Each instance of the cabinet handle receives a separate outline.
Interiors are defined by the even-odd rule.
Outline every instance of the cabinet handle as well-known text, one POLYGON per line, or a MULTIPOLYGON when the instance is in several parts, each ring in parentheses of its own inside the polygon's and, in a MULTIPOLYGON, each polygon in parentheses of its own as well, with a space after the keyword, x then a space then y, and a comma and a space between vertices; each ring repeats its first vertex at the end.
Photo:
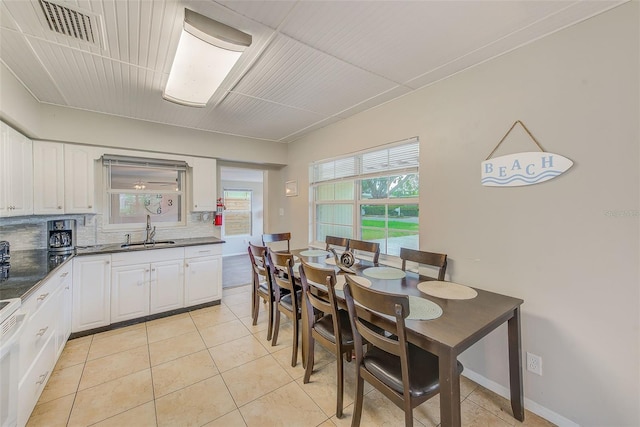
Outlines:
POLYGON ((91 209, 92 207, 92 205, 88 205, 88 208, 91 209))
POLYGON ((61 274, 61 278, 65 278, 68 274, 68 272, 63 272, 65 273, 61 274))
POLYGON ((152 268, 151 271, 154 272, 157 270, 154 268, 152 268))
POLYGON ((186 262, 185 267, 188 268, 189 266, 188 262, 187 264, 186 262))
POLYGON ((48 330, 48 326, 44 328, 41 328, 36 334, 36 336, 43 336, 46 332, 48 330))
POLYGON ((109 265, 110 263, 110 261, 105 261, 105 264, 109 265))
POLYGON ((45 380, 49 372, 50 371, 46 371, 45 373, 40 375, 39 377, 39 381, 36 381, 36 384, 41 385, 45 380))
POLYGON ((57 209, 60 209, 58 210, 62 209, 62 206, 58 206, 57 209))
POLYGON ((37 301, 41 301, 45 299, 49 294, 50 293, 46 293, 44 294, 40 294, 42 295, 38 296, 37 301))

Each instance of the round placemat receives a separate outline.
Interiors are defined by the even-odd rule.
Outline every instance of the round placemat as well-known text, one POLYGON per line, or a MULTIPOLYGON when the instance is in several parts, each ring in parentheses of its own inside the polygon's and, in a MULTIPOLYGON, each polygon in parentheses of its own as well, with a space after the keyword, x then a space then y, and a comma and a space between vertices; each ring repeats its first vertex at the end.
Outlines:
POLYGON ((439 281, 428 281, 424 282, 420 282, 417 286, 420 291, 428 295, 445 299, 471 299, 477 297, 477 291, 469 287, 451 282, 439 281))
POLYGON ((406 273, 402 270, 390 267, 371 267, 364 270, 363 274, 373 278, 380 279, 401 279, 405 277, 406 273))
POLYGON ((408 320, 430 320, 435 319, 439 317, 444 313, 441 307, 435 303, 429 300, 422 298, 410 295, 409 298, 410 313, 407 317, 408 320))
POLYGON ((324 250, 310 249, 311 250, 305 250, 298 253, 302 256, 309 257, 314 257, 325 256, 329 254, 329 252, 324 250))
MULTIPOLYGON (((372 283, 369 279, 360 276, 350 275, 351 278, 360 285, 364 287, 370 287, 372 283)), ((342 291, 346 282, 345 276, 346 275, 342 274, 336 277, 336 282, 335 289, 338 290, 342 291)))

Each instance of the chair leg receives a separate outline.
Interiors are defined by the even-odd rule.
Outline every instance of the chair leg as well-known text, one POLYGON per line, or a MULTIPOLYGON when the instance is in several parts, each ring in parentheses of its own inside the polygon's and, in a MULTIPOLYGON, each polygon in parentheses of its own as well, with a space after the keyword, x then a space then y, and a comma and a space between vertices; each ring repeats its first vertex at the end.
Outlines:
POLYGON ((405 408, 405 427, 413 427, 413 416, 411 407, 407 408, 405 408))
POLYGON ((352 427, 359 427, 360 425, 363 404, 364 384, 364 380, 360 375, 359 368, 356 366, 357 374, 356 392, 355 399, 354 408, 352 418, 352 427))
POLYGON ((292 357, 292 361, 291 366, 294 367, 297 365, 298 343, 298 325, 299 321, 298 321, 297 317, 291 320, 293 320, 293 342, 292 357))
POLYGON ((307 351, 307 357, 304 377, 303 382, 305 385, 309 382, 311 374, 313 369, 314 361, 314 340, 310 333, 309 342, 309 347, 307 351))
POLYGON ((336 418, 342 418, 343 414, 343 398, 344 390, 343 392, 344 386, 344 364, 342 360, 341 354, 339 354, 337 358, 337 395, 336 418))
POLYGON ((257 326, 257 322, 259 314, 259 302, 260 298, 258 295, 254 295, 253 302, 253 311, 252 309, 253 320, 252 324, 257 326))
POLYGON ((269 316, 268 323, 267 339, 269 342, 272 338, 274 315, 273 305, 271 300, 269 300, 268 303, 269 316))
POLYGON ((280 311, 278 308, 278 304, 274 304, 274 314, 275 318, 274 322, 272 340, 271 345, 273 346, 277 345, 278 334, 279 330, 280 322, 280 318, 281 316, 280 311))

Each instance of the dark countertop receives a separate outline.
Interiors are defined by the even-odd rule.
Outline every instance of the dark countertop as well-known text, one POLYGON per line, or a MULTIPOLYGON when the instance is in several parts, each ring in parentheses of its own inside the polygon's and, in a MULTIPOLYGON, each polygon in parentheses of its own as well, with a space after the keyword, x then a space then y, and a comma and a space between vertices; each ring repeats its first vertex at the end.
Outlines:
POLYGON ((46 279, 60 267, 75 256, 107 254, 119 252, 125 252, 151 250, 224 243, 224 241, 213 237, 206 238, 174 239, 175 244, 154 247, 127 249, 121 248, 121 244, 110 244, 85 247, 78 247, 75 254, 50 256, 47 249, 12 251, 9 266, 9 278, 0 280, 0 300, 15 298, 20 298, 24 301, 27 297, 37 290, 45 279, 46 279))

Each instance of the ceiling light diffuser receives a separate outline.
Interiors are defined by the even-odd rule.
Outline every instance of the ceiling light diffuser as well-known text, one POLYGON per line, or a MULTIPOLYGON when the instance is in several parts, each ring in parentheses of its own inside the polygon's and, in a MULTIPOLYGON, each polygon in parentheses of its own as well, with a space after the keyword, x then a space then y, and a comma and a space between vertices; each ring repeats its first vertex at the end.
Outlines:
POLYGON ((226 77, 240 57, 242 53, 251 43, 252 37, 245 33, 185 8, 185 16, 183 28, 174 60, 165 89, 163 93, 163 98, 169 101, 188 106, 197 107, 204 107, 226 77))

